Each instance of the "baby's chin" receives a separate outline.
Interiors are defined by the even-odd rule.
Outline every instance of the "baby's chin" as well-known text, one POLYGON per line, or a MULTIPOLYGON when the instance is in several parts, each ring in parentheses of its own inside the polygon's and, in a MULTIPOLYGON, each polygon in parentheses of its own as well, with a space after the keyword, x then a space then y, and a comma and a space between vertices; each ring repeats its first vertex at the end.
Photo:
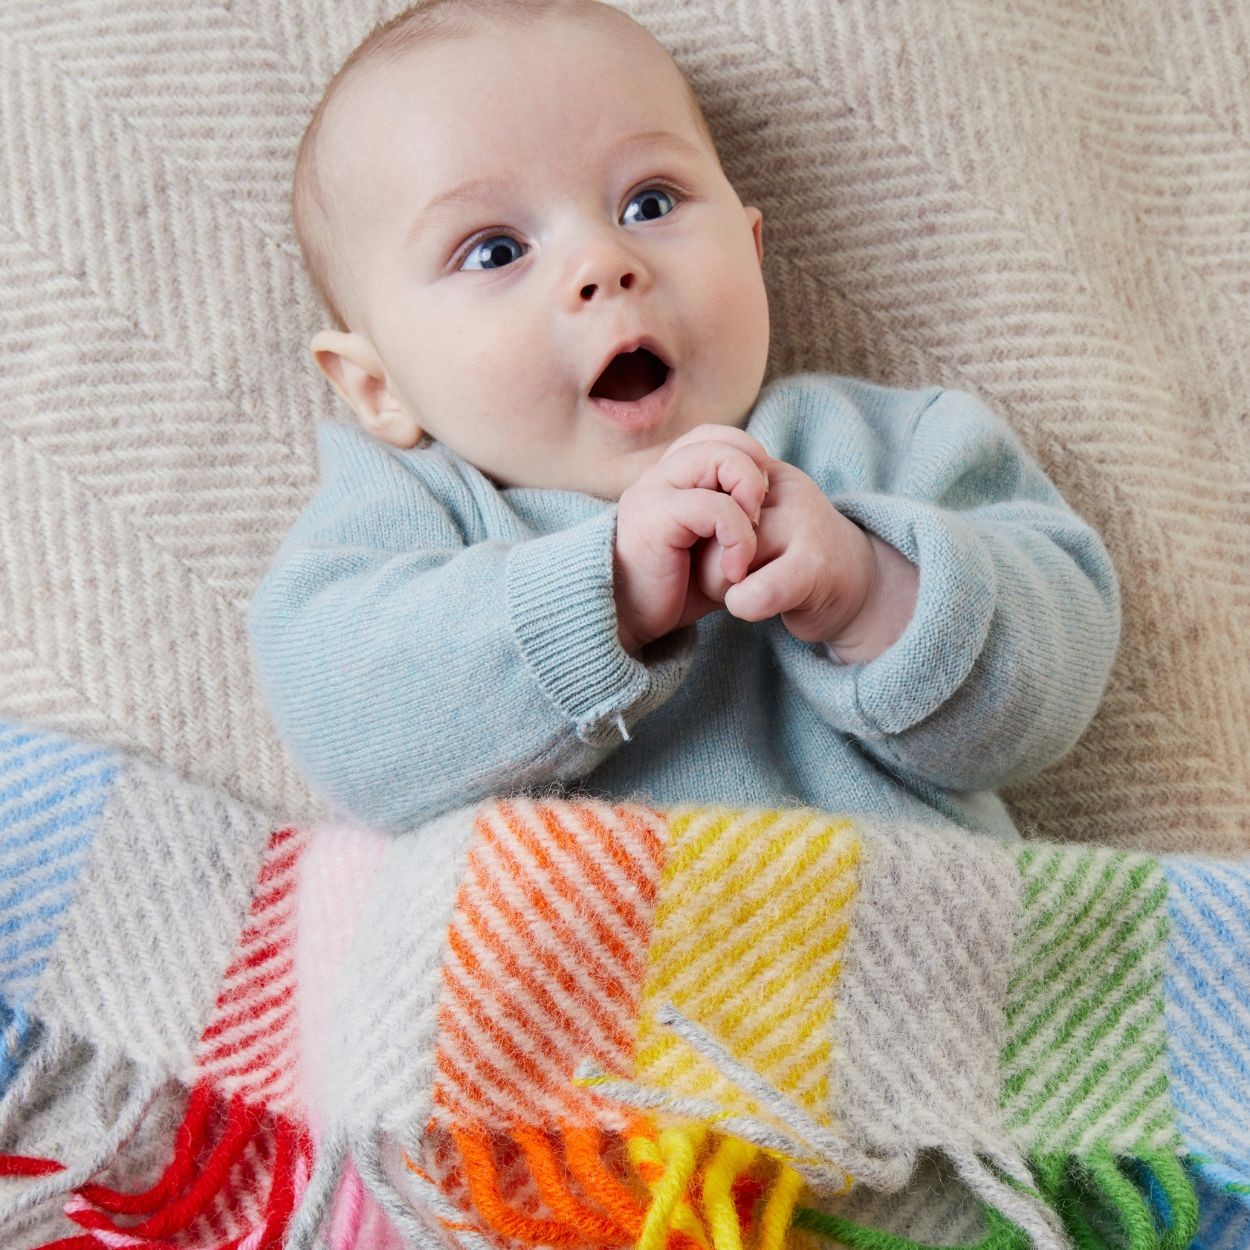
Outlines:
POLYGON ((660 444, 621 454, 595 472, 575 473, 569 478, 521 481, 514 475, 488 471, 478 466, 479 471, 497 490, 523 488, 561 490, 584 494, 616 503, 627 488, 635 482, 647 468, 661 458, 671 439, 660 444))

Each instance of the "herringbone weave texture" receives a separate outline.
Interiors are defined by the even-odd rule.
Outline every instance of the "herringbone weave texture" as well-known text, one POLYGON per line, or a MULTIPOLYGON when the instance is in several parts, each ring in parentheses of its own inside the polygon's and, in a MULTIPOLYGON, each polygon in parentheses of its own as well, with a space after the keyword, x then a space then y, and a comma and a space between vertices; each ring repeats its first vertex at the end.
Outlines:
MULTIPOLYGON (((977 391, 1004 414, 1077 509, 1103 533, 1123 579, 1125 623, 1121 655, 1098 718, 1068 759, 1005 794, 1028 832, 1160 851, 1244 849, 1250 834, 1250 61, 1250 8, 1236 0, 1010 1, 622 0, 680 60, 705 103, 731 182, 764 213, 773 338, 769 375, 827 369, 894 385, 943 384, 977 391)), ((0 31, 0 711, 148 756, 291 820, 320 812, 270 729, 247 654, 243 607, 286 529, 315 486, 314 425, 339 403, 307 358, 307 340, 323 323, 299 264, 286 203, 297 139, 326 79, 368 28, 401 8, 400 0, 63 0, 4 0, 0 31)))

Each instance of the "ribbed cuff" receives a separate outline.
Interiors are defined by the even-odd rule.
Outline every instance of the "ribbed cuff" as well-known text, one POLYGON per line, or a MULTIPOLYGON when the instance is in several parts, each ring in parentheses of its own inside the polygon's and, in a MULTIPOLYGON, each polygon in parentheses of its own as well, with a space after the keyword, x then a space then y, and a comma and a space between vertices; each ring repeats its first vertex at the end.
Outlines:
POLYGON ((506 593, 513 630, 523 655, 542 690, 574 724, 577 736, 591 746, 607 746, 629 736, 621 730, 667 699, 681 685, 693 662, 697 632, 692 625, 645 649, 646 661, 630 656, 620 644, 614 592, 614 554, 617 508, 612 506, 585 521, 549 535, 515 544, 505 567, 506 593))
POLYGON ((901 551, 918 569, 917 597, 912 616, 900 638, 873 660, 856 663, 832 663, 826 645, 813 646, 789 635, 778 617, 770 622, 776 647, 782 649, 808 694, 824 708, 829 719, 850 734, 869 740, 900 733, 935 713, 968 678, 985 645, 997 598, 997 573, 988 549, 973 527, 959 515, 922 502, 878 495, 847 495, 833 501, 841 513, 901 551))

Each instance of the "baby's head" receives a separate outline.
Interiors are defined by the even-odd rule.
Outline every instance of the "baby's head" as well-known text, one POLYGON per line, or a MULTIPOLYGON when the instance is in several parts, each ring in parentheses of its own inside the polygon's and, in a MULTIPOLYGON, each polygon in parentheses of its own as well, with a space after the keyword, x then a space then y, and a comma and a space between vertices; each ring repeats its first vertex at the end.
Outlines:
POLYGON ((379 27, 351 54, 327 88, 299 147, 293 192, 296 232, 314 285, 337 328, 316 334, 310 347, 319 366, 371 435, 400 447, 414 447, 426 434, 503 485, 571 489, 614 500, 681 433, 705 421, 743 427, 760 391, 768 353, 768 309, 762 274, 762 213, 742 203, 726 178, 693 90, 669 53, 633 18, 595 0, 426 0, 379 27), (658 402, 610 409, 590 392, 634 399, 664 379, 658 402), (669 371, 641 350, 600 377, 616 349, 646 339, 669 371))

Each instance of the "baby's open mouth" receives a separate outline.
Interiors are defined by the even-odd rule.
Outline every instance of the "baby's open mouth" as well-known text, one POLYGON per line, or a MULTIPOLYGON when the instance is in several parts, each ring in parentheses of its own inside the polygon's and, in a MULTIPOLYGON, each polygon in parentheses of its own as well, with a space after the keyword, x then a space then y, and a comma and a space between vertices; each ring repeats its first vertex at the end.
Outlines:
POLYGON ((639 348, 634 351, 616 355, 596 381, 590 392, 590 396, 628 402, 638 400, 663 385, 669 373, 669 367, 647 348, 639 348))

